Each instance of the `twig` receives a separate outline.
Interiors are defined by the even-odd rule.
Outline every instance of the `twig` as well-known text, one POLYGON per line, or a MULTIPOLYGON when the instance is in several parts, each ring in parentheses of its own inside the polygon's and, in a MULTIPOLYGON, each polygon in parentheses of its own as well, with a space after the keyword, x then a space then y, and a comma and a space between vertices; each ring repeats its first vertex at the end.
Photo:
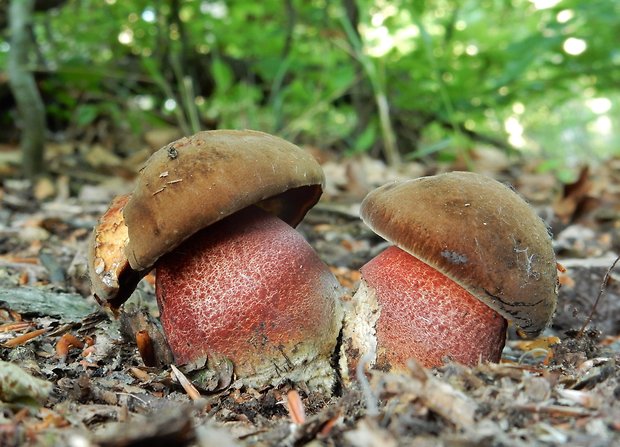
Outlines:
POLYGON ((379 412, 377 400, 371 388, 368 380, 365 374, 365 367, 375 356, 375 352, 368 352, 363 355, 356 367, 356 377, 361 389, 366 405, 367 411, 367 415, 373 417, 379 415, 379 412))
POLYGON ((292 389, 288 393, 286 398, 288 411, 291 419, 293 423, 299 425, 303 424, 306 420, 304 406, 299 394, 296 390, 292 389))
POLYGON ((0 333, 4 332, 17 331, 27 329, 33 326, 35 324, 32 322, 19 321, 15 322, 11 322, 0 325, 0 333))
POLYGON ((11 339, 4 343, 5 347, 11 348, 22 345, 31 340, 47 332, 48 331, 47 327, 42 329, 39 329, 17 336, 11 339))
POLYGON ((598 295, 593 305, 590 313, 588 317, 580 329, 576 337, 577 338, 582 337, 584 333, 586 328, 590 323, 596 311, 597 306, 603 294, 606 290, 608 281, 612 271, 620 259, 620 255, 615 258, 615 259, 611 265, 606 272, 602 281, 598 295))
POLYGON ((517 405, 515 408, 525 411, 528 411, 534 413, 547 414, 559 417, 570 417, 591 416, 592 412, 580 407, 572 407, 557 405, 523 404, 525 405, 517 405))
POLYGON ((173 375, 181 385, 184 389, 190 398, 195 401, 201 399, 201 396, 197 389, 194 387, 184 374, 173 365, 171 363, 170 367, 172 370, 173 375))

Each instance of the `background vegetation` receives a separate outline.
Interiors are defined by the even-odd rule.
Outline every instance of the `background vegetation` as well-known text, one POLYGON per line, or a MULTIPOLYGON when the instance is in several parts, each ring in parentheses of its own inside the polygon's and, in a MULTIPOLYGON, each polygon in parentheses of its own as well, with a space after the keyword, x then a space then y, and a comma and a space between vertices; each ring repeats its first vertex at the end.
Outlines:
MULTIPOLYGON (((603 160, 618 153, 619 143, 620 27, 620 2, 608 0, 289 0, 240 1, 172 0, 67 0, 56 8, 33 14, 32 30, 36 46, 29 59, 45 104, 49 139, 104 139, 113 139, 106 147, 124 157, 133 150, 120 135, 138 135, 157 126, 175 126, 185 134, 208 128, 256 128, 296 141, 327 147, 349 154, 366 151, 395 163, 402 159, 467 156, 474 147, 486 145, 544 160, 539 169, 561 170, 587 160, 603 160)), ((5 76, 0 74, 0 141, 17 142, 22 124, 5 76)), ((6 21, 0 45, 0 67, 8 65, 11 47, 6 21)))

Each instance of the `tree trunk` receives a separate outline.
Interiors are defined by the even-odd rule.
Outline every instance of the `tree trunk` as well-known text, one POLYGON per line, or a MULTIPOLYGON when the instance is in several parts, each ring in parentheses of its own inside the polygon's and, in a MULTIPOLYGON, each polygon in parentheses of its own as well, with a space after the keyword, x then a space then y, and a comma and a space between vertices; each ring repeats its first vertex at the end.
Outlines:
MULTIPOLYGON (((357 82, 350 88, 351 103, 356 112, 357 122, 350 137, 355 140, 365 131, 374 115, 376 110, 376 105, 373 101, 372 89, 367 79, 362 82, 357 82)), ((359 9, 355 0, 344 0, 344 9, 350 23, 360 42, 362 38, 358 31, 359 19, 359 9)))
POLYGON ((33 74, 28 65, 30 52, 33 42, 28 31, 31 26, 34 0, 12 0, 9 8, 10 42, 11 47, 8 59, 8 68, 9 84, 17 105, 18 113, 21 120, 21 129, 22 169, 25 176, 31 179, 44 172, 43 155, 46 126, 45 108, 37 87, 33 74))

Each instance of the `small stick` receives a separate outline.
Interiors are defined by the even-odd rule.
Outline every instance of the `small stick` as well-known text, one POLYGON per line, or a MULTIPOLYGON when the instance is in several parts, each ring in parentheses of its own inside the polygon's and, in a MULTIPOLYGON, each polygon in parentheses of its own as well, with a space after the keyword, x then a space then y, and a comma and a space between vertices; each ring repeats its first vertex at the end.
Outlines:
POLYGON ((365 353, 359 361, 356 367, 356 377, 359 384, 366 404, 367 414, 372 417, 378 416, 379 412, 377 400, 372 390, 369 382, 365 374, 365 366, 371 362, 371 360, 375 358, 375 352, 373 351, 365 353))
POLYGON ((517 405, 515 408, 536 413, 547 414, 560 417, 564 416, 569 417, 590 416, 592 412, 580 407, 572 407, 556 405, 523 404, 525 405, 517 405))
POLYGON ((7 264, 21 264, 40 265, 38 258, 28 257, 23 257, 8 255, 0 255, 0 262, 4 262, 7 264))
POLYGON ((7 341, 4 345, 5 347, 12 348, 23 344, 43 334, 49 330, 45 328, 43 329, 39 329, 13 338, 7 341))
POLYGON ((201 399, 201 396, 197 389, 195 388, 187 378, 176 366, 171 364, 170 366, 172 370, 174 376, 179 382, 186 392, 191 399, 195 401, 201 399))
POLYGON ((291 419, 294 424, 300 425, 305 422, 305 412, 303 403, 299 394, 296 390, 292 389, 287 393, 287 401, 289 414, 291 419))
POLYGON ((578 338, 582 337, 584 333, 586 328, 590 323, 596 311, 599 302, 603 294, 606 290, 608 281, 611 273, 620 259, 620 254, 613 262, 606 272, 602 281, 598 295, 592 307, 592 309, 588 317, 580 329, 576 337, 578 338))
POLYGON ((7 332, 23 330, 33 326, 33 322, 18 321, 16 322, 11 322, 0 325, 0 332, 7 332))

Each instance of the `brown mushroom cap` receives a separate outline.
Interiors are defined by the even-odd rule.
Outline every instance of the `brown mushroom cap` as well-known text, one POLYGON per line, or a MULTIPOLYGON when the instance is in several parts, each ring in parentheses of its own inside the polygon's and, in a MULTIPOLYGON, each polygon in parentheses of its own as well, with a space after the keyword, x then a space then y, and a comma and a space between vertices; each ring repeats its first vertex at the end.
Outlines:
POLYGON ((201 229, 251 205, 257 205, 294 227, 318 200, 322 192, 324 177, 321 167, 311 155, 285 140, 260 132, 250 131, 219 130, 204 132, 173 142, 153 154, 142 171, 133 194, 116 198, 94 228, 89 247, 89 273, 94 293, 98 300, 114 309, 120 307, 132 293, 141 277, 147 273, 159 258, 173 249, 201 229))
POLYGON ((549 233, 544 223, 519 195, 498 181, 479 174, 467 172, 453 172, 444 174, 387 184, 371 192, 363 201, 360 213, 364 222, 378 234, 443 273, 507 319, 513 322, 529 336, 536 336, 546 327, 555 311, 558 293, 556 263, 549 233))
POLYGON ((171 251, 196 232, 217 221, 252 204, 262 207, 292 226, 296 226, 306 213, 319 199, 324 181, 322 169, 313 157, 298 147, 280 138, 257 131, 218 130, 202 132, 173 142, 153 154, 142 171, 131 198, 124 208, 124 217, 128 230, 127 258, 132 269, 142 271, 151 268, 160 256, 171 251))

